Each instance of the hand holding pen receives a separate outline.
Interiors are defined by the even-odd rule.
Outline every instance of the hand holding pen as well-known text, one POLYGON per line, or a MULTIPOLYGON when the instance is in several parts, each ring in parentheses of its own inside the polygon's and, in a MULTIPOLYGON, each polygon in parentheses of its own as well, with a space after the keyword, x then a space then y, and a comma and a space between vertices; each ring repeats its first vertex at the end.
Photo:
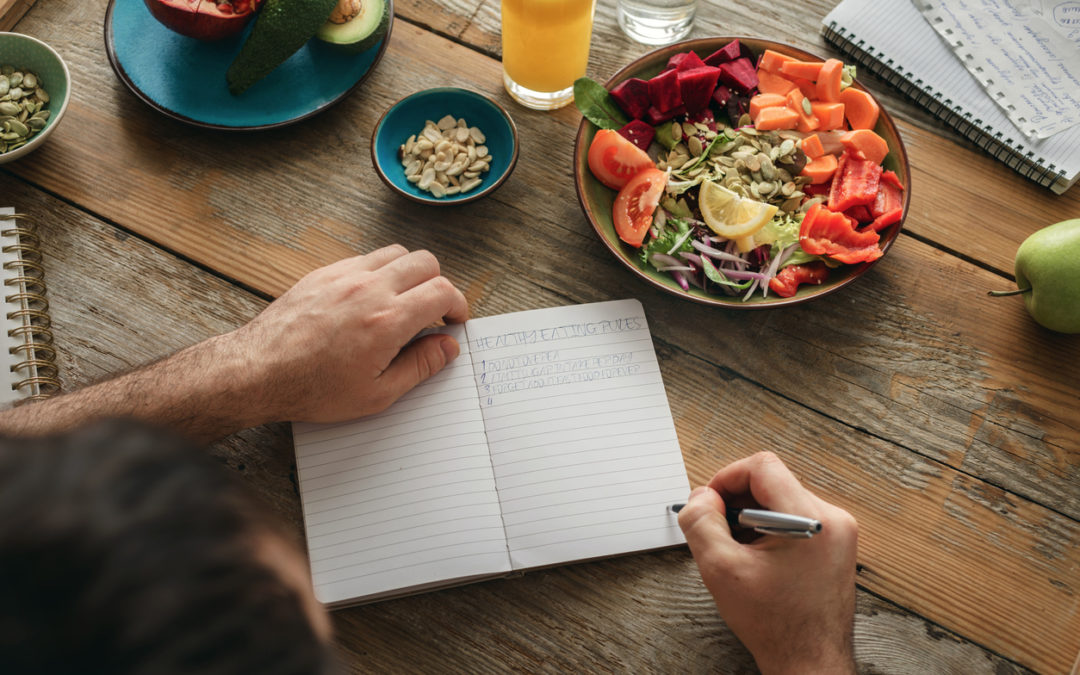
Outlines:
POLYGON ((852 640, 853 629, 857 527, 850 514, 808 492, 774 454, 760 453, 722 468, 707 485, 695 489, 677 516, 703 579, 726 623, 753 654, 762 672, 854 672, 852 640), (737 535, 748 528, 782 536, 763 536, 744 543, 737 535), (753 509, 727 508, 733 504, 761 506, 753 509), (802 541, 786 537, 801 530, 802 541))

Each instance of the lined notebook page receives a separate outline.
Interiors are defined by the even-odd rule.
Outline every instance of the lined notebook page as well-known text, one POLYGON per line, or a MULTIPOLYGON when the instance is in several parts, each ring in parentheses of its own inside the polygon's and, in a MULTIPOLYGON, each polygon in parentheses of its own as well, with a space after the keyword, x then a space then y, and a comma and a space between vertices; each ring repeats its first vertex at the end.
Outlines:
POLYGON ((513 568, 524 569, 685 543, 669 504, 685 501, 690 487, 642 305, 636 299, 523 312, 469 321, 466 326, 513 568))
POLYGON ((1042 160, 1042 164, 1064 174, 1064 179, 1053 185, 1053 190, 1060 193, 1074 182, 1080 172, 1080 125, 1034 142, 1024 137, 924 18, 911 0, 844 0, 824 18, 823 25, 836 32, 853 45, 868 52, 887 67, 905 75, 917 90, 927 92, 948 111, 961 110, 957 115, 942 114, 929 104, 931 110, 972 138, 965 128, 973 126, 985 132, 975 141, 1015 170, 1023 159, 1042 160))
POLYGON ((403 397, 387 411, 358 421, 335 425, 293 424, 301 495, 315 591, 320 602, 333 603, 510 571, 506 543, 464 327, 451 325, 443 331, 454 336, 462 346, 462 354, 445 369, 403 397))

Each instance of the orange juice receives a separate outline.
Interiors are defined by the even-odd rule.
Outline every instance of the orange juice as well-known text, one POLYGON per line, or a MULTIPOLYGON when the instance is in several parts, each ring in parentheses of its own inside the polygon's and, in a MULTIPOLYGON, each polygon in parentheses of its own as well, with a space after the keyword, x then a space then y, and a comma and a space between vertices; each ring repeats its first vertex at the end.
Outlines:
POLYGON ((572 98, 571 90, 574 80, 586 74, 595 0, 502 0, 502 41, 504 73, 508 90, 520 102, 531 94, 537 94, 549 104, 534 107, 550 108, 569 103, 572 98))

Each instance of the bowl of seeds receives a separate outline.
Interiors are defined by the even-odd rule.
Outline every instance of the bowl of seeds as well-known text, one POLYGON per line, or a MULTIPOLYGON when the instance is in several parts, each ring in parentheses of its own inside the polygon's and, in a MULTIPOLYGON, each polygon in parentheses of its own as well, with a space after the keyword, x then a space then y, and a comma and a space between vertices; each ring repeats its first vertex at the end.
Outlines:
POLYGON ((26 155, 41 145, 61 120, 68 104, 70 92, 70 74, 66 65, 57 52, 45 43, 30 36, 14 33, 0 33, 0 163, 5 163, 26 155))
POLYGON ((430 205, 454 205, 472 202, 493 192, 508 178, 517 161, 518 149, 516 127, 506 110, 485 96, 469 90, 448 87, 423 90, 396 102, 384 113, 373 129, 371 147, 373 165, 381 180, 394 191, 412 201, 430 205))
POLYGON ((577 132, 573 169, 579 205, 601 241, 621 264, 644 282, 682 299, 733 309, 762 309, 788 306, 827 296, 856 282, 891 250, 909 210, 911 174, 907 155, 893 119, 857 79, 854 67, 783 43, 750 37, 712 37, 685 41, 653 51, 619 70, 604 83, 576 83, 575 97, 584 116, 577 132))

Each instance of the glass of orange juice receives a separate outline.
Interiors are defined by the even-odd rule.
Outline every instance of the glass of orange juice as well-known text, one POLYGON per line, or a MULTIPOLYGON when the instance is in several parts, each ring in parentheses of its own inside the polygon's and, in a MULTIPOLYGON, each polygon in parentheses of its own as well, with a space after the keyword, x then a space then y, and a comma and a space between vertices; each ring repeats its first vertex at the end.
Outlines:
POLYGON ((540 110, 551 110, 567 105, 573 100, 573 81, 586 74, 595 0, 501 0, 502 50, 505 88, 515 100, 528 107, 540 110))

